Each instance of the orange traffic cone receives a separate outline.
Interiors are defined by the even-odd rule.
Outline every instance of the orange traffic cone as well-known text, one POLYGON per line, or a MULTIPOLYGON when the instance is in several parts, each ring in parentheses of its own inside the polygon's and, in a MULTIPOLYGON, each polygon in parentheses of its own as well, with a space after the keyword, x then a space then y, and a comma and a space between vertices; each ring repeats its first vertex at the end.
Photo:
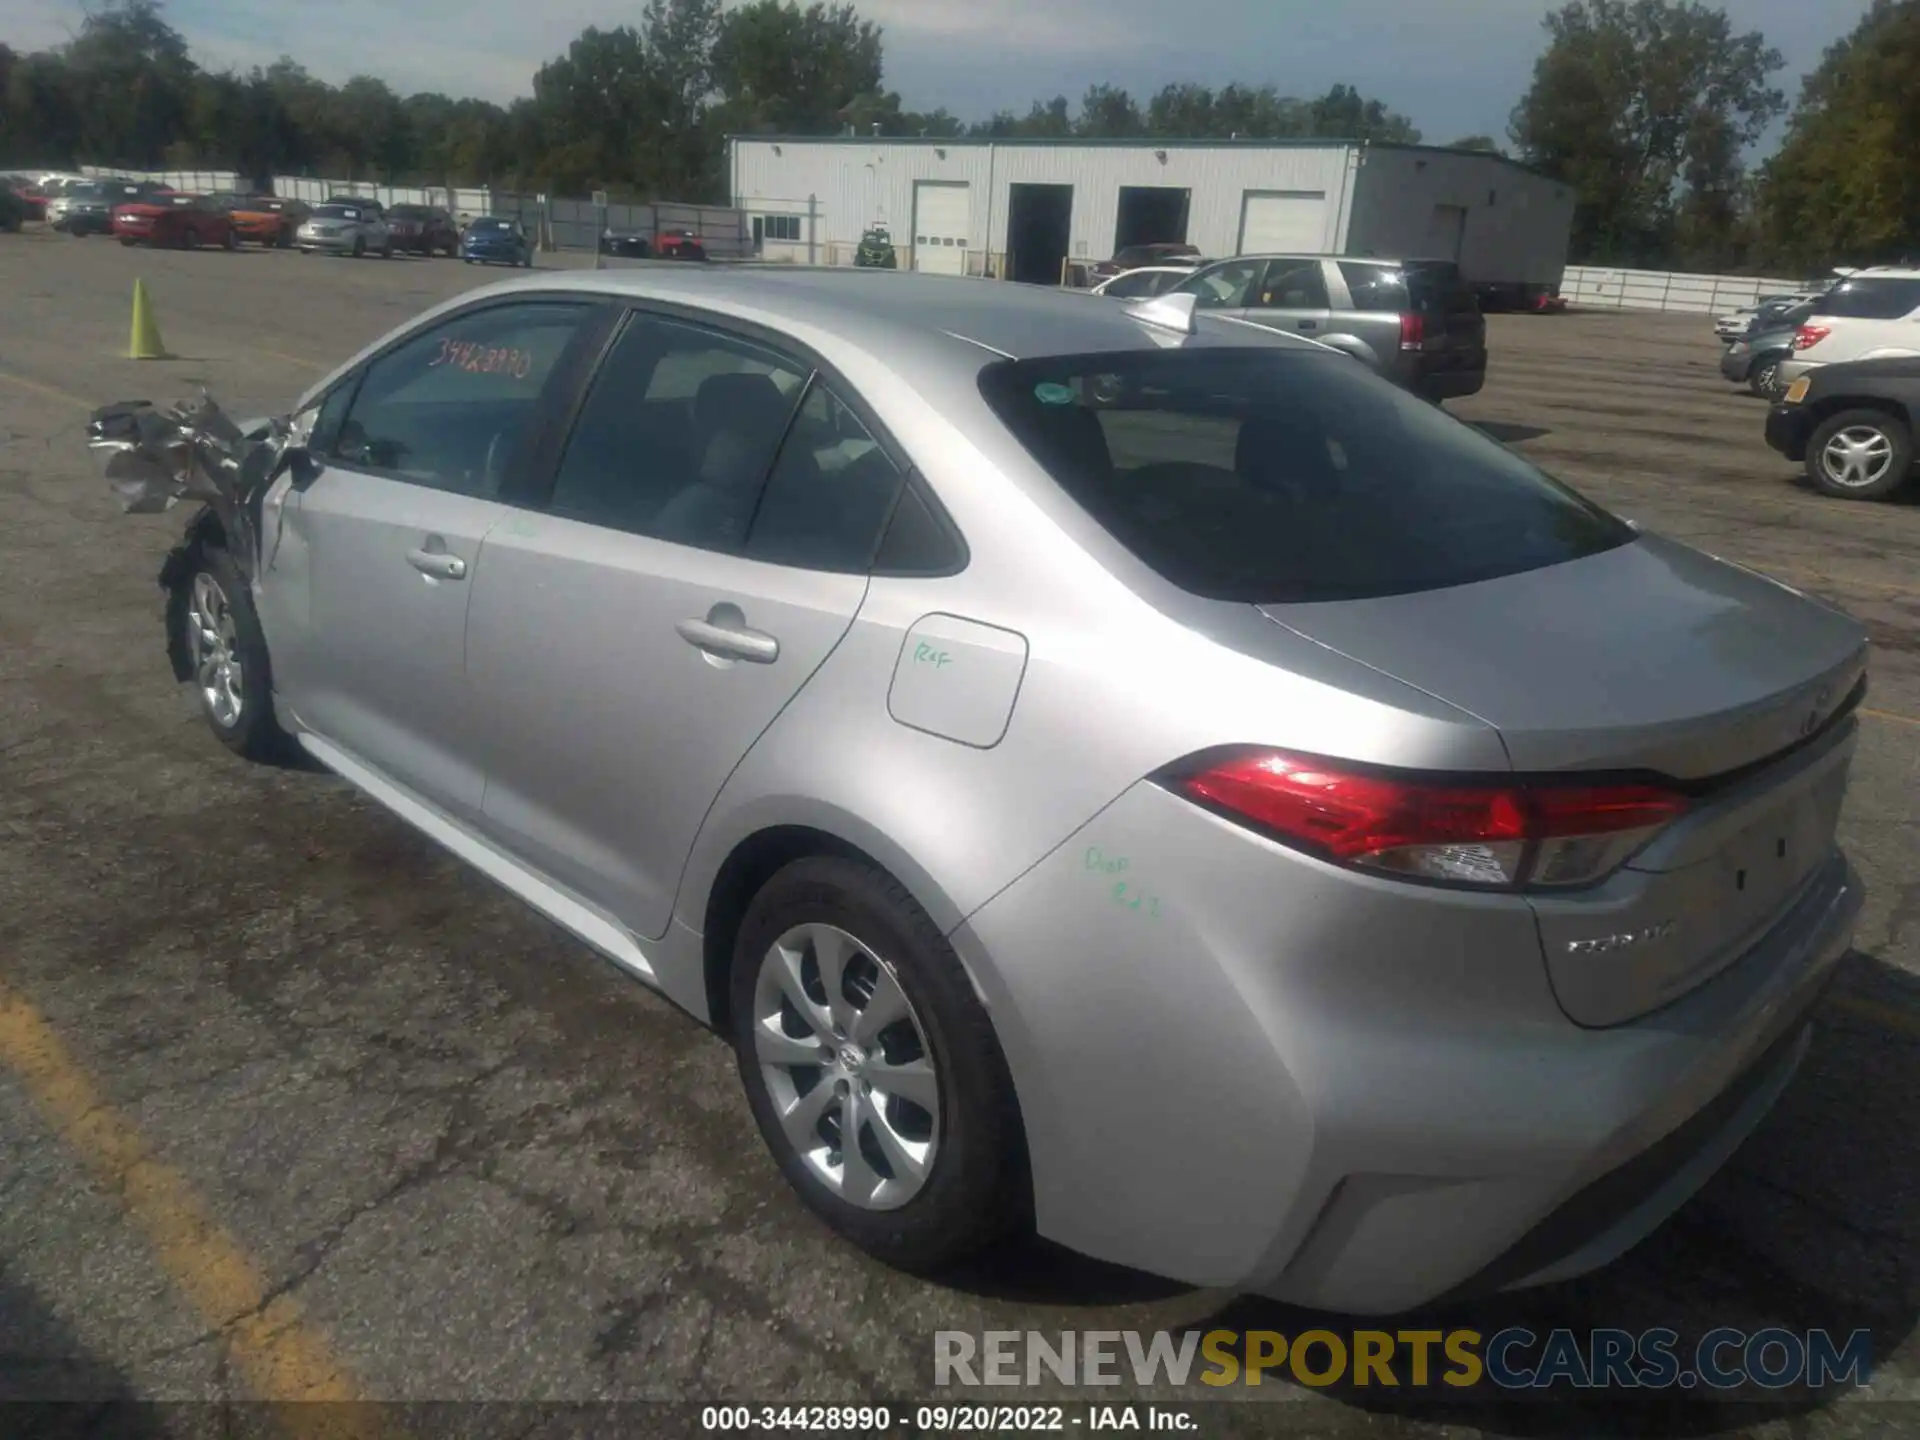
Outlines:
POLYGON ((167 355, 143 280, 134 280, 132 316, 128 358, 137 360, 164 359, 167 355))

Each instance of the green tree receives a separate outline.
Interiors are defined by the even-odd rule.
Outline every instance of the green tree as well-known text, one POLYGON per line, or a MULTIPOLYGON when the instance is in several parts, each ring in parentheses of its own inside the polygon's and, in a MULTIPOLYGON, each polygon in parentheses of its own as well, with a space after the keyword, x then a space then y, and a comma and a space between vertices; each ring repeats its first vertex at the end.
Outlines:
POLYGON ((725 14, 712 50, 712 79, 724 105, 718 117, 726 128, 737 132, 828 134, 850 123, 864 131, 879 123, 884 133, 898 133, 902 120, 899 97, 883 91, 881 33, 874 24, 861 20, 852 5, 813 4, 804 10, 789 0, 757 0, 725 14))
POLYGON ((1127 91, 1110 85, 1098 84, 1089 88, 1083 98, 1075 128, 1076 133, 1093 138, 1122 138, 1140 136, 1144 130, 1144 120, 1140 109, 1127 91))
POLYGON ((1544 19, 1550 42, 1535 67, 1532 85, 1512 114, 1511 135, 1525 161, 1570 184, 1579 194, 1572 249, 1578 258, 1603 263, 1650 264, 1667 260, 1683 228, 1696 250, 1724 249, 1736 242, 1732 230, 1744 181, 1741 154, 1784 109, 1784 97, 1767 80, 1784 62, 1759 32, 1736 32, 1726 12, 1688 0, 1575 0, 1544 19))
POLYGON ((78 147, 91 157, 113 165, 152 166, 163 158, 169 145, 186 133, 195 68, 183 37, 165 22, 159 0, 121 0, 88 14, 64 54, 70 92, 77 110, 78 147))
POLYGON ((1497 154, 1502 156, 1506 153, 1503 147, 1493 137, 1485 135, 1471 135, 1452 141, 1446 148, 1456 150, 1497 154))
POLYGON ((1758 221, 1772 254, 1787 264, 1804 267, 1897 260, 1920 248, 1920 168, 1913 157, 1920 140, 1920 0, 1876 0, 1852 34, 1829 47, 1817 69, 1806 78, 1783 145, 1762 171, 1758 221))

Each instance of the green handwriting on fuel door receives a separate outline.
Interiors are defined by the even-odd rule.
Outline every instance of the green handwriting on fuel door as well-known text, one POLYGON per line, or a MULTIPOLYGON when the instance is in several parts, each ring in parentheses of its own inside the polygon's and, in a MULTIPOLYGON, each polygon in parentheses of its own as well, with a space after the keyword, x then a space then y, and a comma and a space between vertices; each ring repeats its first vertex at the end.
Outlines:
POLYGON ((938 650, 924 642, 916 643, 914 657, 915 663, 930 664, 940 668, 952 663, 952 657, 944 651, 938 650))

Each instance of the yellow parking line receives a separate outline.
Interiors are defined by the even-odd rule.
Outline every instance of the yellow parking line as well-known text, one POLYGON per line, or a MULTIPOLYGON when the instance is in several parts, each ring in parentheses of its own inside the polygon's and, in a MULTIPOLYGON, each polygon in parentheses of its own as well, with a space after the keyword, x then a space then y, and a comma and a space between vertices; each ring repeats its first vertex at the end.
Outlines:
POLYGON ((258 354, 301 367, 321 371, 332 368, 328 363, 316 361, 308 357, 294 355, 263 347, 252 347, 258 354))
POLYGON ((1879 1002, 1848 995, 1833 996, 1827 1003, 1830 1009, 1847 1016, 1911 1038, 1920 1038, 1920 1015, 1879 1002))
POLYGON ((5 371, 0 371, 0 381, 34 393, 91 411, 98 408, 98 403, 53 386, 5 371))
POLYGON ((1920 726, 1920 718, 1905 715, 1871 708, 1862 707, 1858 713, 1873 718, 1913 726, 1920 726))
POLYGON ((133 1125, 111 1108, 35 1006, 0 983, 0 1060, 21 1079, 63 1138, 148 1237, 161 1265, 210 1326, 226 1331, 232 1354, 257 1399, 275 1402, 334 1402, 334 1406, 307 1412, 305 1428, 324 1418, 324 1428, 343 1434, 367 1434, 373 1417, 356 1406, 333 1408, 359 1399, 347 1372, 302 1317, 297 1303, 287 1295, 268 1299, 268 1285, 240 1245, 223 1231, 181 1174, 156 1160, 133 1125))

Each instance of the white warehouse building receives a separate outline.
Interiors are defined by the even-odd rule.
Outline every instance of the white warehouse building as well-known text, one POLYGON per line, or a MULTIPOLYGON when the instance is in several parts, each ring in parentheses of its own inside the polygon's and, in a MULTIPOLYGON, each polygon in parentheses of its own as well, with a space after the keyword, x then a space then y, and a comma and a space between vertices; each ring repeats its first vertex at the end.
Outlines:
POLYGON ((1554 291, 1562 281, 1575 196, 1570 189, 1499 155, 1418 146, 1336 141, 1083 141, 848 137, 734 137, 729 143, 732 204, 749 215, 752 242, 765 259, 849 265, 863 232, 878 224, 889 229, 901 267, 1057 284, 1129 246, 1184 241, 1211 259, 1246 253, 1300 252, 1456 260, 1484 294, 1554 291))

